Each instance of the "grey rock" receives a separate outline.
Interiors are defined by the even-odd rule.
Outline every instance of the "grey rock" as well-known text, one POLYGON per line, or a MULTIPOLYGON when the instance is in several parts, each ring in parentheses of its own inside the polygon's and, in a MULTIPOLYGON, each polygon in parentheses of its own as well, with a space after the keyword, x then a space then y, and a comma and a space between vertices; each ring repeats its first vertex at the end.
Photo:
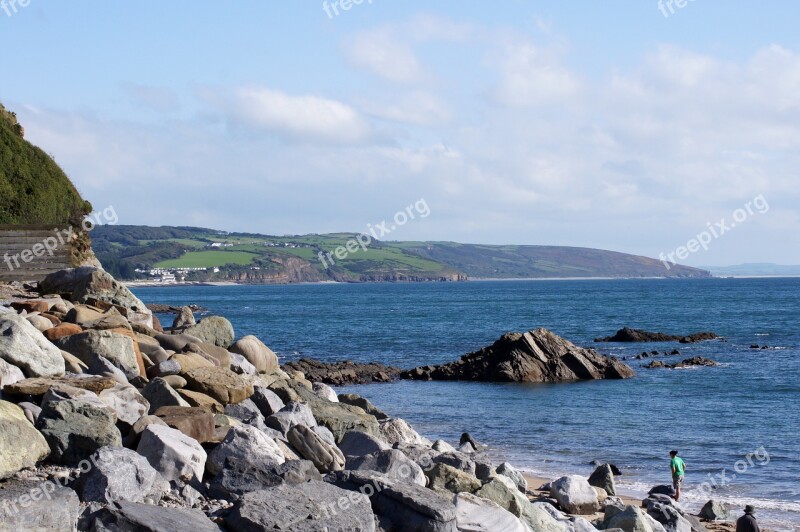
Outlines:
POLYGON ((35 427, 40 431, 47 441, 51 450, 50 460, 67 465, 76 465, 99 449, 107 446, 120 447, 122 444, 120 431, 116 426, 116 416, 110 408, 85 401, 81 399, 69 399, 60 401, 44 403, 35 427))
POLYGON ((35 424, 38 417, 41 412, 41 407, 32 403, 28 402, 22 402, 17 405, 24 411, 25 417, 29 420, 31 424, 35 424))
POLYGON ((459 493, 454 496, 457 526, 460 532, 530 532, 528 528, 515 516, 492 501, 467 493, 459 493))
POLYGON ((164 507, 122 501, 103 506, 93 505, 86 508, 79 521, 79 529, 94 532, 126 531, 133 532, 221 532, 220 527, 214 523, 199 510, 164 507))
POLYGON ((224 317, 216 316, 210 316, 203 319, 195 325, 182 329, 183 333, 199 338, 202 342, 206 342, 226 349, 233 343, 234 335, 234 331, 231 322, 224 317))
POLYGON ((63 376, 65 372, 65 364, 60 350, 44 337, 42 333, 24 318, 12 312, 0 314, 0 358, 22 370, 26 377, 52 377, 63 376))
POLYGON ((487 480, 497 473, 492 463, 489 459, 483 459, 477 458, 475 461, 475 475, 478 479, 483 480, 487 480))
POLYGON ((168 481, 197 478, 199 480, 203 478, 207 456, 206 452, 197 441, 172 428, 156 424, 148 424, 142 433, 137 448, 137 452, 146 458, 152 467, 162 475, 168 481))
POLYGON ((163 349, 176 352, 182 352, 187 345, 194 342, 201 342, 202 340, 195 336, 187 334, 170 334, 160 333, 155 336, 155 338, 163 349))
POLYGON ((304 425, 294 425, 288 430, 287 439, 294 449, 296 449, 300 456, 314 463, 314 464, 320 472, 325 472, 338 471, 343 469, 345 464, 345 459, 342 453, 334 444, 330 444, 326 442, 310 428, 304 425))
POLYGON ((731 518, 731 512, 726 504, 713 500, 709 500, 702 508, 699 513, 699 517, 710 521, 723 520, 727 520, 731 518))
POLYGON ((95 300, 101 301, 127 309, 126 316, 129 322, 143 325, 152 329, 153 325, 152 314, 142 302, 124 285, 118 282, 108 273, 100 269, 88 266, 64 270, 49 275, 39 283, 39 290, 43 293, 63 294, 65 298, 74 303, 85 303, 95 300))
POLYGON ((365 496, 351 497, 349 492, 335 486, 318 481, 311 481, 304 484, 293 485, 283 484, 267 489, 246 494, 239 499, 230 515, 226 517, 226 525, 230 530, 257 531, 327 532, 334 531, 374 532, 375 528, 375 518, 369 501, 365 496))
POLYGON ((420 445, 431 446, 432 442, 423 437, 413 429, 413 427, 404 420, 399 418, 380 420, 380 434, 386 442, 392 445, 399 443, 408 443, 420 445))
POLYGON ((75 356, 91 368, 92 363, 96 361, 96 357, 99 356, 107 360, 124 373, 129 379, 139 375, 140 373, 133 341, 131 337, 118 333, 106 330, 89 330, 80 333, 64 337, 54 341, 57 347, 75 356))
POLYGON ((425 475, 428 480, 428 487, 435 490, 442 491, 448 491, 452 493, 460 493, 462 492, 473 493, 482 487, 481 481, 474 476, 448 465, 439 463, 434 465, 431 469, 425 471, 425 475))
POLYGON ((188 327, 192 326, 196 324, 195 316, 191 308, 187 306, 180 307, 180 309, 178 314, 174 320, 172 325, 173 329, 188 327))
POLYGON ((317 425, 314 415, 311 409, 307 404, 290 401, 285 407, 278 412, 266 418, 266 425, 281 432, 282 434, 287 435, 290 428, 296 425, 304 425, 308 427, 312 427, 317 425))
POLYGON ((206 467, 211 474, 217 475, 222 471, 228 461, 235 460, 242 464, 249 464, 253 466, 272 467, 282 464, 285 460, 284 454, 274 440, 256 428, 248 425, 232 426, 224 439, 217 447, 213 449, 208 457, 206 467))
POLYGON ((457 532, 455 507, 451 499, 445 498, 433 491, 413 483, 401 482, 378 473, 365 471, 342 471, 327 476, 325 481, 351 491, 358 492, 369 497, 374 513, 388 521, 395 530, 415 530, 435 532, 457 532))
POLYGON ((336 393, 331 387, 326 384, 318 382, 312 383, 312 389, 314 393, 321 398, 333 402, 339 402, 339 400, 336 393))
POLYGON ((431 447, 433 449, 440 452, 454 452, 457 450, 453 446, 444 440, 440 439, 435 441, 431 447))
POLYGON ((250 399, 246 399, 240 403, 233 405, 226 405, 224 411, 225 414, 238 420, 245 424, 253 426, 263 431, 269 430, 265 422, 265 419, 261 412, 254 402, 250 399))
POLYGON ((243 375, 257 375, 258 372, 255 366, 253 365, 242 355, 234 353, 230 353, 231 363, 231 370, 238 374, 243 375))
POLYGON ((318 425, 310 429, 315 433, 324 441, 330 445, 336 447, 335 439, 331 431, 325 427, 318 425))
POLYGON ((584 477, 574 475, 562 477, 552 482, 550 489, 550 496, 557 500, 561 508, 565 511, 571 514, 592 514, 599 510, 600 506, 598 501, 596 492, 584 477))
POLYGON ((256 405, 264 416, 267 417, 272 415, 278 412, 285 407, 285 405, 281 398, 271 390, 264 386, 254 386, 254 393, 250 398, 256 405))
POLYGON ((52 482, 38 482, 13 480, 3 484, 0 488, 0 530, 10 532, 37 531, 60 532, 71 532, 75 530, 80 508, 80 502, 76 493, 72 490, 52 482), (28 497, 23 501, 28 504, 23 505, 22 497, 28 497))
POLYGON ((388 419, 389 416, 376 407, 367 399, 356 394, 338 394, 338 398, 340 402, 361 408, 366 412, 379 420, 388 419))
POLYGON ((527 482, 522 474, 518 471, 508 462, 503 462, 496 470, 497 474, 503 475, 511 479, 522 493, 526 492, 528 488, 527 482))
POLYGON ((616 510, 610 518, 606 517, 605 526, 606 529, 615 528, 621 529, 626 532, 654 532, 647 515, 640 509, 635 506, 629 505, 620 510, 616 510))
POLYGON ((178 361, 169 359, 158 363, 148 371, 148 375, 162 377, 178 375, 181 373, 181 367, 178 361))
POLYGON ((21 369, 16 366, 9 363, 2 359, 0 359, 0 391, 5 386, 19 382, 25 379, 25 376, 21 369))
POLYGON ((441 463, 446 464, 468 473, 471 475, 475 475, 476 469, 476 463, 469 455, 456 451, 436 454, 431 460, 435 463, 441 463))
POLYGON ((100 392, 99 396, 99 400, 111 407, 116 413, 118 420, 128 424, 132 425, 142 417, 148 413, 149 407, 149 403, 136 388, 128 384, 118 384, 113 387, 100 392))
MULTIPOLYGON (((121 384, 125 384, 129 382, 128 376, 123 371, 117 367, 110 361, 103 357, 96 354, 91 354, 87 366, 86 373, 93 375, 109 377, 121 384)), ((130 382, 135 380, 131 377, 130 382)))
POLYGON ((21 408, 10 402, 0 401, 0 479, 10 476, 24 468, 34 467, 39 461, 50 455, 50 448, 46 440, 34 427, 21 408))
POLYGON ((83 502, 93 502, 108 503, 119 501, 157 503, 170 489, 169 483, 155 470, 143 456, 129 449, 105 447, 98 450, 90 459, 93 466, 87 473, 80 476, 77 483, 77 490, 83 502))
POLYGON ((380 473, 399 481, 409 483, 414 483, 424 487, 426 484, 426 477, 421 467, 407 457, 401 452, 395 449, 378 451, 364 456, 351 456, 347 457, 346 466, 347 470, 360 471, 372 471, 380 473))
POLYGON ((342 452, 346 456, 360 456, 370 454, 379 451, 386 450, 391 448, 388 443, 376 437, 360 431, 347 431, 344 435, 338 445, 342 452))
POLYGON ((160 408, 164 406, 177 406, 190 407, 189 403, 185 400, 165 381, 161 378, 154 378, 144 389, 143 387, 141 394, 149 402, 149 413, 154 414, 160 408))
POLYGON ((616 496, 616 491, 614 475, 611 464, 602 464, 596 468, 594 472, 590 476, 588 480, 590 485, 604 489, 609 496, 616 496))

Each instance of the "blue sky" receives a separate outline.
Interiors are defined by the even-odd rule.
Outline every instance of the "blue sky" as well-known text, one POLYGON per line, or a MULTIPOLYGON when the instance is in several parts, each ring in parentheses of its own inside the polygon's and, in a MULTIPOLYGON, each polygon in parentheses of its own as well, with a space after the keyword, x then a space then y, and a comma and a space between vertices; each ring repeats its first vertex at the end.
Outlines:
POLYGON ((653 256, 668 253, 760 196, 768 205, 681 262, 696 266, 766 261, 800 265, 800 40, 798 3, 690 0, 682 7, 648 0, 604 2, 482 2, 366 0, 330 18, 318 1, 129 3, 92 1, 73 3, 31 0, 27 6, 0 12, 4 64, 0 100, 19 114, 28 138, 54 156, 97 209, 113 205, 122 224, 189 225, 277 234, 365 230, 424 197, 432 214, 398 228, 390 238, 588 246, 653 256))

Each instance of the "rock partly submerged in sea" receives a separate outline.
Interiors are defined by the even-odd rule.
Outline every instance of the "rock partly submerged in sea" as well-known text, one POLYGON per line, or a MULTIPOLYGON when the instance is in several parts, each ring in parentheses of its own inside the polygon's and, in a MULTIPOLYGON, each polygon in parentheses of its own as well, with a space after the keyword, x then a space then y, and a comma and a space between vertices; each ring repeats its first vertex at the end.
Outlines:
POLYGON ((717 334, 712 332, 700 332, 687 335, 673 335, 624 327, 616 332, 613 336, 597 338, 593 341, 598 342, 624 342, 628 343, 639 342, 668 342, 693 343, 720 338, 717 334))
POLYGON ((591 349, 581 348, 545 329, 540 328, 524 333, 507 333, 490 346, 463 356, 457 361, 437 366, 422 366, 402 373, 401 378, 419 380, 456 380, 502 382, 559 382, 602 379, 622 379, 632 377, 636 374, 629 366, 615 358, 601 355, 591 349))

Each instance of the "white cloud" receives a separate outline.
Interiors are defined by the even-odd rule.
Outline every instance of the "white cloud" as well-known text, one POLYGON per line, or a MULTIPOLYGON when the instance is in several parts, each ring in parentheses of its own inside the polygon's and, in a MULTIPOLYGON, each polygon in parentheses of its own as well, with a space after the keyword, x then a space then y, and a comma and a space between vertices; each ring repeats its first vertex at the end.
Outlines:
POLYGON ((165 113, 177 110, 180 106, 179 100, 177 94, 167 87, 156 87, 127 82, 121 84, 121 88, 131 100, 137 105, 146 107, 161 113, 165 113))
POLYGON ((500 83, 493 91, 494 98, 503 104, 511 106, 533 106, 549 104, 574 98, 580 91, 581 85, 576 75, 562 65, 556 53, 552 50, 525 42, 520 42, 506 45, 499 58, 494 56, 489 60, 492 64, 497 63, 500 73, 500 83))
POLYGON ((377 97, 365 98, 362 105, 365 111, 379 118, 407 124, 426 126, 442 126, 451 119, 451 112, 448 105, 438 97, 430 93, 422 91, 413 91, 384 97, 377 97))
POLYGON ((341 102, 317 96, 296 96, 272 89, 252 87, 238 89, 233 96, 230 111, 233 118, 239 122, 255 129, 270 131, 296 139, 348 143, 364 141, 370 131, 370 126, 353 107, 341 102))
POLYGON ((395 37, 392 30, 388 28, 380 28, 374 30, 358 33, 344 42, 343 49, 346 59, 354 66, 365 69, 374 74, 389 81, 406 84, 416 83, 424 79, 425 75, 422 67, 413 50, 409 44, 395 37))

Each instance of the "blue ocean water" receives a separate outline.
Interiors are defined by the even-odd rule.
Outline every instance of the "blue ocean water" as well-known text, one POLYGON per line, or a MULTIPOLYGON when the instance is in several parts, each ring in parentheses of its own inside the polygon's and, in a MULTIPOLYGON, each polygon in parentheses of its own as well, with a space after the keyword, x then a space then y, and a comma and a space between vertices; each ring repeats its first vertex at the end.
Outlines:
POLYGON ((628 361, 638 373, 631 380, 544 385, 520 384, 402 382, 348 388, 367 397, 393 415, 405 418, 427 437, 455 441, 464 430, 491 446, 494 456, 546 477, 570 473, 590 474, 592 460, 612 461, 624 471, 617 484, 628 494, 641 495, 654 484, 669 483, 668 450, 676 447, 687 462, 686 499, 691 510, 713 497, 739 508, 748 502, 758 506, 762 520, 778 531, 800 529, 800 279, 708 279, 704 280, 641 280, 509 281, 427 284, 336 284, 314 285, 135 288, 135 292, 146 302, 201 305, 232 320, 238 335, 256 334, 285 360, 308 357, 330 360, 378 361, 404 368, 448 361, 495 341, 503 332, 545 327, 579 345, 595 347, 602 353, 625 357, 646 351, 680 349, 681 355, 661 359, 672 362, 698 354, 719 361, 720 367, 677 370, 651 370, 640 367, 645 361, 628 361), (709 330, 724 336, 725 340, 690 344, 594 344, 594 337, 610 335, 623 326, 680 334, 709 330), (770 349, 750 349, 751 344, 768 345, 770 349))

